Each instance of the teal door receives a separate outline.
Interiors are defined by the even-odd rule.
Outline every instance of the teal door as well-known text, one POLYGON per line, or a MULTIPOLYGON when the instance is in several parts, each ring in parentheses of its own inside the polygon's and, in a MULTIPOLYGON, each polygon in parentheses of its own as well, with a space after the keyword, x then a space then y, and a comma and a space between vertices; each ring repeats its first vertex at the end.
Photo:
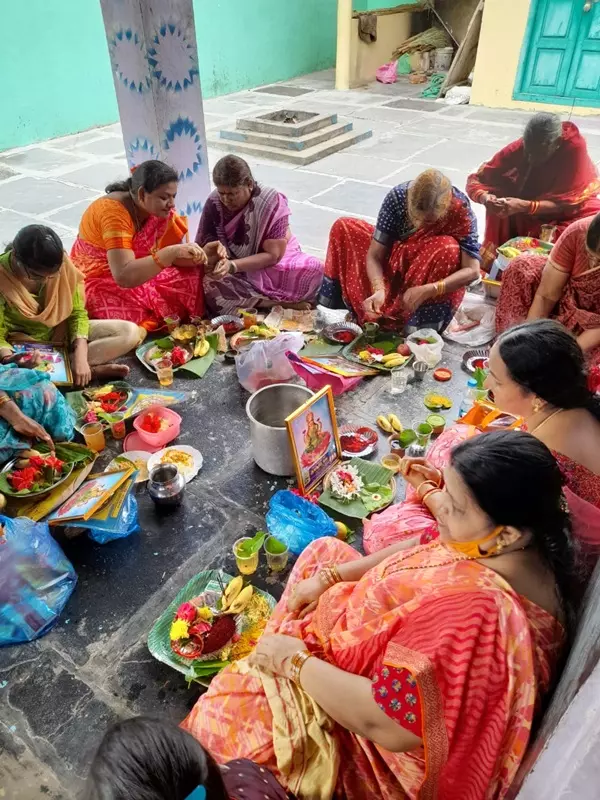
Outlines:
POLYGON ((600 106, 600 0, 532 0, 529 22, 524 41, 514 95, 514 99, 582 106, 600 106))

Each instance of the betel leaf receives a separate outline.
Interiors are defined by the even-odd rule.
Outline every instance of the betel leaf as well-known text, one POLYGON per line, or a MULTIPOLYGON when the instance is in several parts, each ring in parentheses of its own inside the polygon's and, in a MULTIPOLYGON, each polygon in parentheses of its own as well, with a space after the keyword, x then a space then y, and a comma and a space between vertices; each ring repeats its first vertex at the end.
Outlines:
POLYGON ((288 549, 286 545, 275 538, 271 536, 269 537, 265 546, 266 551, 271 554, 275 555, 285 553, 288 549))
POLYGON ((259 551, 262 546, 267 535, 264 531, 258 531, 252 539, 247 539, 241 542, 237 547, 236 554, 243 558, 247 558, 250 557, 259 551))

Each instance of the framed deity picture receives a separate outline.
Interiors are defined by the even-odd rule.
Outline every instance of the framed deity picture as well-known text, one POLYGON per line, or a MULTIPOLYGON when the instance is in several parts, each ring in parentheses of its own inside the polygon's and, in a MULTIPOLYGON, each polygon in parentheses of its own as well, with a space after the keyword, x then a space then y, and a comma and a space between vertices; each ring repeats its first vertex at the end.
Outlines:
POLYGON ((42 344, 35 342, 11 343, 15 354, 23 353, 26 356, 33 357, 33 352, 37 351, 41 357, 41 361, 34 369, 45 374, 48 379, 58 386, 72 386, 73 380, 70 362, 67 348, 60 346, 49 344, 42 344))
POLYGON ((63 503, 46 520, 49 525, 59 525, 72 520, 87 520, 92 516, 106 503, 113 497, 121 485, 127 481, 135 471, 134 464, 117 471, 92 475, 78 488, 76 492, 63 503))
POLYGON ((326 386, 311 398, 286 419, 286 423, 295 466, 298 487, 303 494, 311 492, 330 469, 341 460, 341 447, 339 437, 332 390, 330 386, 326 386))

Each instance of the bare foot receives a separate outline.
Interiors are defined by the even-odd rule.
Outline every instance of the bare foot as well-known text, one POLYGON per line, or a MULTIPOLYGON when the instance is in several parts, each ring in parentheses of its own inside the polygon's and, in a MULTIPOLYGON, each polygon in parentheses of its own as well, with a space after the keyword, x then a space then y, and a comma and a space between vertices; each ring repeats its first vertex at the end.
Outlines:
POLYGON ((126 365, 113 363, 113 364, 98 365, 91 368, 92 375, 92 379, 100 380, 115 379, 123 379, 129 376, 130 372, 130 367, 126 365))

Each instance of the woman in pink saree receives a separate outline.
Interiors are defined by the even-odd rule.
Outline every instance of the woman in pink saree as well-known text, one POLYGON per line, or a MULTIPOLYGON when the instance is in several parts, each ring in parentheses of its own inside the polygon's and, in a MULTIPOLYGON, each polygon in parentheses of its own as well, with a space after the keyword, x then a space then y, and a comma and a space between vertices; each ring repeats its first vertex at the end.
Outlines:
POLYGON ((274 189, 260 185, 254 180, 249 165, 242 159, 232 154, 221 159, 214 168, 213 178, 216 188, 205 203, 195 242, 202 247, 211 242, 218 241, 227 249, 227 258, 223 258, 215 252, 208 254, 208 264, 205 271, 204 288, 207 305, 211 311, 219 314, 234 313, 240 308, 267 308, 277 305, 288 307, 307 308, 316 301, 323 277, 323 264, 318 258, 304 253, 289 227, 290 210, 285 196, 274 189))
MULTIPOLYGON (((597 553, 600 548, 600 399, 588 390, 584 356, 574 336, 559 323, 551 320, 538 320, 514 327, 501 335, 490 353, 490 371, 486 386, 493 392, 495 402, 502 411, 524 419, 526 428, 553 452, 565 479, 565 494, 573 519, 574 532, 586 550, 597 553)), ((407 547, 435 540, 439 534, 438 521, 414 490, 409 487, 406 500, 389 508, 364 523, 364 551, 371 553, 401 541, 407 547)), ((445 431, 432 446, 427 455, 427 462, 414 466, 434 482, 450 461, 451 453, 458 444, 482 432, 472 425, 458 423, 445 431)))

